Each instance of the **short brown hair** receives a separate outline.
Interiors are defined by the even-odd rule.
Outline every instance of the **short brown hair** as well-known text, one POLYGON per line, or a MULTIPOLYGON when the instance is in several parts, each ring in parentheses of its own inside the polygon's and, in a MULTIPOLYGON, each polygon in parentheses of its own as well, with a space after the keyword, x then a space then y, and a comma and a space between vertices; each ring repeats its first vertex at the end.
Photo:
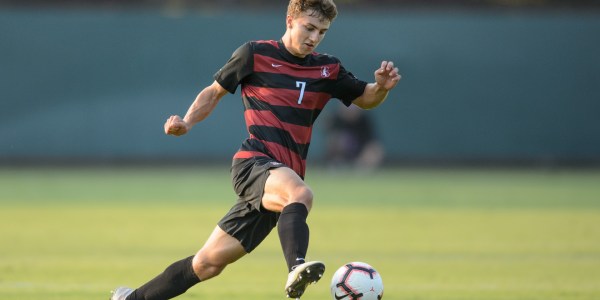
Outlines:
POLYGON ((337 15, 337 9, 335 3, 331 0, 290 0, 288 8, 287 14, 294 18, 299 16, 303 12, 311 11, 310 15, 317 17, 321 19, 325 19, 331 22, 334 20, 337 15))

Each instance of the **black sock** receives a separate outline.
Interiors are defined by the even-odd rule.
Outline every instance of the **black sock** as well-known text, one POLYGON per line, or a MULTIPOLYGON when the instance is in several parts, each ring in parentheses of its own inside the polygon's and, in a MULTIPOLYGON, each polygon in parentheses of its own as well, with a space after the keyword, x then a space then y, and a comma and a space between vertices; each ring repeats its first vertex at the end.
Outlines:
POLYGON ((186 292, 192 286, 200 282, 200 280, 193 270, 192 263, 193 256, 189 257, 174 263, 165 269, 165 271, 136 290, 125 299, 130 300, 163 300, 173 298, 186 292))
POLYGON ((291 271, 293 267, 304 262, 304 261, 308 247, 309 237, 309 228, 306 222, 308 211, 305 205, 301 203, 293 203, 285 206, 280 215, 278 223, 278 229, 279 237, 289 271, 291 271))

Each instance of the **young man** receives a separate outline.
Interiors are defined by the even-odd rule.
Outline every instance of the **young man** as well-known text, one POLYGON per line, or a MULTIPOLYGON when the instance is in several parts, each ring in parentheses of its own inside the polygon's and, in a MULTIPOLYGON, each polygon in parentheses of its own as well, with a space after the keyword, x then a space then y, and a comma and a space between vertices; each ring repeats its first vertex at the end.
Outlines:
POLYGON ((375 82, 369 84, 356 78, 343 67, 338 59, 332 56, 319 54, 314 51, 325 35, 337 13, 336 7, 332 0, 291 0, 288 7, 285 33, 280 41, 260 41, 248 42, 237 49, 227 63, 215 74, 213 83, 201 91, 183 118, 176 115, 169 117, 164 126, 166 134, 180 136, 187 133, 194 125, 207 117, 226 93, 234 93, 240 84, 245 108, 244 114, 250 136, 233 157, 232 172, 233 187, 240 198, 229 212, 222 218, 202 248, 194 255, 176 262, 166 268, 164 272, 135 290, 123 287, 117 288, 112 295, 113 300, 168 299, 178 296, 197 283, 219 275, 227 265, 234 262, 257 247, 276 225, 289 273, 285 288, 286 295, 291 298, 300 298, 309 284, 319 280, 325 269, 324 263, 316 261, 305 262, 309 238, 309 230, 306 220, 314 198, 311 190, 304 182, 305 162, 314 121, 329 99, 338 98, 347 106, 354 104, 365 109, 373 108, 383 102, 401 78, 392 62, 383 61, 375 73, 375 82))

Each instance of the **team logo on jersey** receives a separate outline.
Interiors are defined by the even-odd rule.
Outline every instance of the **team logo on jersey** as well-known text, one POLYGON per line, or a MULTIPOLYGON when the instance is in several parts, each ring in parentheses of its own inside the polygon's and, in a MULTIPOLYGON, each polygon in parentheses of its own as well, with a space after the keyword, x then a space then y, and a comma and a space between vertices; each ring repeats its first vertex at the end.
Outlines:
POLYGON ((322 78, 326 78, 330 76, 331 75, 329 69, 329 67, 325 66, 324 65, 321 69, 321 76, 322 78))

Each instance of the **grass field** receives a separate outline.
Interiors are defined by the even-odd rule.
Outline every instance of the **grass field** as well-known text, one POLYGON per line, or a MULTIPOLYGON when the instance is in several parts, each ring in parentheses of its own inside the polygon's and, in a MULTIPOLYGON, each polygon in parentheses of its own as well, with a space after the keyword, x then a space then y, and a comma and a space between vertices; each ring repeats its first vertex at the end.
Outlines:
MULTIPOLYGON (((309 289, 303 300, 330 299, 328 288, 330 277, 338 266, 350 261, 366 261, 379 270, 383 277, 386 300, 497 300, 600 299, 600 171, 534 170, 429 170, 409 169, 391 170, 365 175, 324 172, 310 168, 307 180, 315 192, 315 206, 308 220, 312 230, 309 259, 324 260, 328 267, 324 280, 309 289)), ((117 285, 138 286, 161 271, 171 262, 194 253, 235 199, 229 181, 227 166, 219 168, 192 168, 0 169, 0 300, 107 299, 109 291, 117 285)), ((284 299, 283 287, 287 275, 277 236, 274 232, 257 250, 230 267, 219 277, 196 286, 178 299, 243 299, 247 300, 284 299)))

